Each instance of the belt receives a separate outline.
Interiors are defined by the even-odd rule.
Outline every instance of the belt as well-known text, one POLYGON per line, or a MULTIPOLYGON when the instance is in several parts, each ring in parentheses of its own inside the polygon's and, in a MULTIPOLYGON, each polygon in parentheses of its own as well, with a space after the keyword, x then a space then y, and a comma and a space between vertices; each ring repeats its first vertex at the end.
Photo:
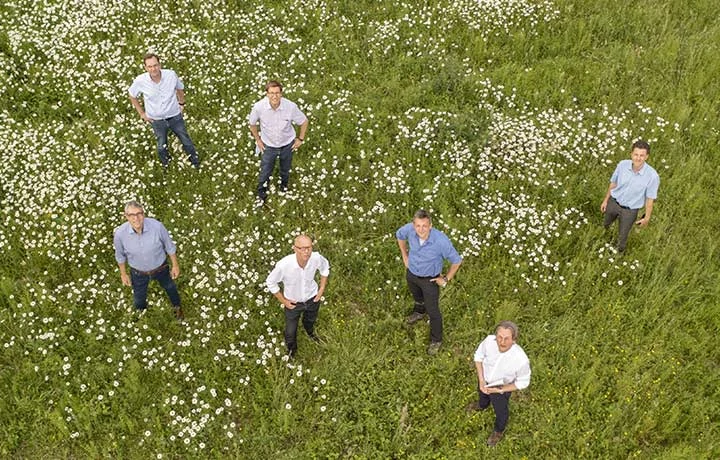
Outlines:
POLYGON ((141 271, 131 267, 134 271, 142 275, 149 276, 153 275, 167 268, 168 267, 167 263, 165 263, 153 270, 147 271, 141 271))
POLYGON ((303 302, 295 302, 296 306, 299 305, 304 305, 308 304, 315 303, 313 299, 314 299, 314 296, 303 302))
POLYGON ((621 208, 627 210, 633 210, 632 208, 625 206, 621 205, 613 196, 612 198, 614 202, 621 208))
POLYGON ((441 275, 427 276, 420 276, 416 275, 413 273, 408 269, 408 272, 413 276, 419 279, 433 279, 438 277, 441 275))

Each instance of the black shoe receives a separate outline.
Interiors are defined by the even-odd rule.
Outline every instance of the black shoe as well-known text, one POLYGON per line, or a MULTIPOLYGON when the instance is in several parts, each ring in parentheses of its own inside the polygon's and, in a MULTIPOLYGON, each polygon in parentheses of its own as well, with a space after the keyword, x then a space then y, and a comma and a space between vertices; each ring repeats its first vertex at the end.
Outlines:
POLYGON ((422 313, 414 312, 409 316, 407 317, 406 322, 408 325, 412 325, 421 320, 426 316, 422 313))
POLYGON ((179 306, 174 309, 175 318, 179 321, 182 322, 184 319, 184 313, 182 309, 183 308, 179 306))
POLYGON ((473 401, 469 403, 468 403, 465 409, 467 413, 472 413, 485 410, 490 406, 482 407, 481 408, 479 401, 473 401))
POLYGON ((309 335, 310 339, 316 343, 321 344, 325 343, 323 339, 322 339, 318 336, 315 334, 311 334, 313 335, 309 335))

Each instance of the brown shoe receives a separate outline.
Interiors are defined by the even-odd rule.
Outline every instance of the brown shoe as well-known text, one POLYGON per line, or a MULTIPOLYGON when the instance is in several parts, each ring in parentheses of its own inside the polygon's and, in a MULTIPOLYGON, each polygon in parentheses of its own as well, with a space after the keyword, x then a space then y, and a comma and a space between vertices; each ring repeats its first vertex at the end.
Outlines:
POLYGON ((494 431, 490 436, 487 441, 487 445, 490 447, 495 447, 498 442, 503 438, 503 432, 500 432, 494 431))
POLYGON ((423 319, 425 315, 421 313, 415 312, 414 312, 409 316, 408 316, 406 321, 408 325, 412 325, 419 321, 423 319))
POLYGON ((175 310, 175 318, 179 321, 183 321, 184 319, 184 314, 182 308, 183 307, 176 307, 175 310))

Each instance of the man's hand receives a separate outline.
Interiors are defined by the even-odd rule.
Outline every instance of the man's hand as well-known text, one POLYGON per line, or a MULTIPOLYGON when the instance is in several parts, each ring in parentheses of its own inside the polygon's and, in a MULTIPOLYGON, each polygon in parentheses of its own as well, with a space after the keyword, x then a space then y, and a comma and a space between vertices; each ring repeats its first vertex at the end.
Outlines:
POLYGON ((178 264, 174 264, 172 267, 170 272, 171 276, 172 279, 176 279, 179 277, 180 273, 180 269, 178 264))
POLYGON ((318 294, 313 298, 313 302, 319 302, 321 299, 323 294, 322 292, 318 292, 318 294))
POLYGON ((602 213, 605 213, 606 211, 608 201, 607 200, 603 200, 603 202, 601 204, 600 209, 602 213))
POLYGON ((642 227, 647 226, 649 222, 649 218, 648 217, 644 217, 634 223, 642 227))
POLYGON ((296 302, 292 302, 292 301, 286 298, 282 303, 284 307, 289 309, 291 310, 295 309, 296 305, 296 302))
POLYGON ((439 286, 443 287, 447 286, 448 282, 446 281, 445 277, 441 276, 440 277, 434 278, 430 280, 430 281, 439 285, 439 286))
POLYGON ((485 394, 490 394, 490 392, 491 388, 487 387, 485 383, 483 382, 481 383, 480 384, 480 391, 485 394))
POLYGON ((131 282, 129 277, 127 273, 125 272, 121 272, 120 274, 121 280, 123 285, 127 286, 131 286, 131 282))
POLYGON ((149 123, 152 123, 154 120, 148 116, 147 115, 144 111, 141 115, 140 115, 143 120, 149 123))
POLYGON ((265 149, 265 145, 262 139, 258 138, 256 141, 256 145, 260 152, 264 153, 265 149))
POLYGON ((303 143, 303 141, 296 137, 292 146, 292 150, 294 151, 299 149, 299 148, 303 143))

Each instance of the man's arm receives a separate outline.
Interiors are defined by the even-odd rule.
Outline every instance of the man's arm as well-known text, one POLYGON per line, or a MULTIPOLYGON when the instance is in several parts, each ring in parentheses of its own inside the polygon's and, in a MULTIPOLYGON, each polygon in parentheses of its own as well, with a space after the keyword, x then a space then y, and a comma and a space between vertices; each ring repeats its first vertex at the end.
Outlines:
POLYGON ((488 394, 488 388, 486 385, 485 379, 484 378, 484 374, 482 362, 479 361, 475 361, 475 365, 478 379, 479 388, 482 393, 488 394))
POLYGON ((180 270, 179 263, 177 257, 175 253, 171 254, 169 254, 169 257, 172 263, 171 271, 171 275, 172 279, 177 279, 180 274, 180 270))
POLYGON ((654 199, 650 198, 646 198, 645 203, 645 216, 641 219, 635 223, 641 226, 646 226, 649 222, 652 214, 654 203, 654 199))
POLYGON ((126 264, 127 263, 123 262, 122 263, 118 263, 120 274, 121 280, 124 286, 131 286, 131 282, 126 270, 126 264))
POLYGON ((611 191, 615 188, 617 187, 617 183, 611 182, 609 186, 600 208, 602 213, 605 213, 607 206, 608 201, 611 195, 611 191))
POLYGON ((447 279, 447 281, 444 280, 442 273, 440 277, 429 280, 436 283, 441 283, 441 286, 446 286, 449 281, 454 277, 460 266, 462 261, 455 264, 451 264, 450 268, 445 276, 447 279))
POLYGON ((249 127, 251 133, 259 150, 264 153, 265 147, 265 146, 259 134, 257 124, 250 124, 249 127))
POLYGON ((313 299, 314 302, 318 302, 321 298, 322 297, 327 284, 328 278, 327 276, 321 276, 320 278, 319 289, 317 294, 316 295, 313 299))
POLYGON ((148 117, 138 99, 130 95, 129 97, 132 105, 143 120, 147 122, 152 122, 153 120, 152 119, 148 117))
POLYGON ((176 97, 182 113, 184 111, 185 101, 185 94, 183 89, 176 89, 176 97))
POLYGON ((408 255, 407 244, 406 240, 404 240, 398 239, 397 241, 399 246, 403 262, 406 268, 409 268, 408 261, 408 255))
POLYGON ((293 150, 296 150, 303 144, 305 137, 309 121, 306 118, 305 122, 300 125, 300 131, 298 136, 295 140, 292 147, 293 150))
POLYGON ((282 291, 279 290, 279 291, 273 294, 279 301, 283 306, 289 309, 294 309, 296 306, 295 302, 293 302, 288 299, 283 295, 282 291))

